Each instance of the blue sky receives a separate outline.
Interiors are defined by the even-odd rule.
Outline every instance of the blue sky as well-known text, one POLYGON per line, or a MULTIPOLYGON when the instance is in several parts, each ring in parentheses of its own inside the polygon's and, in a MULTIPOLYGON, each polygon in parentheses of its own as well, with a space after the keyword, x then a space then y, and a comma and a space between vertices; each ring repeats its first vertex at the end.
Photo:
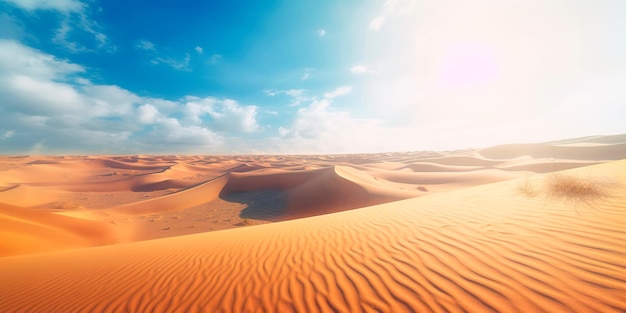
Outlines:
POLYGON ((105 154, 150 153, 186 154, 289 153, 335 153, 453 149, 517 142, 536 142, 588 135, 626 133, 626 42, 624 38, 626 1, 490 0, 464 1, 438 0, 292 1, 154 1, 0 0, 0 154, 105 154))

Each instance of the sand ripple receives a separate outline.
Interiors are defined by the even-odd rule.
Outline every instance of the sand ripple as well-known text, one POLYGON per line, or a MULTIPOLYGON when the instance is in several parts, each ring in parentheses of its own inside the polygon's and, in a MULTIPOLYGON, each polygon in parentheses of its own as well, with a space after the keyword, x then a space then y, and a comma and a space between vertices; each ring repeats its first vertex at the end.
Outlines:
MULTIPOLYGON (((328 215, 239 229, 126 244, 37 255, 0 258, 0 308, 9 312, 373 312, 626 312, 626 231, 623 226, 626 215, 626 193, 622 188, 610 199, 593 206, 575 209, 568 203, 541 198, 526 198, 515 190, 520 181, 506 181, 328 215)), ((626 183, 626 160, 585 168, 585 173, 609 173, 626 183)))

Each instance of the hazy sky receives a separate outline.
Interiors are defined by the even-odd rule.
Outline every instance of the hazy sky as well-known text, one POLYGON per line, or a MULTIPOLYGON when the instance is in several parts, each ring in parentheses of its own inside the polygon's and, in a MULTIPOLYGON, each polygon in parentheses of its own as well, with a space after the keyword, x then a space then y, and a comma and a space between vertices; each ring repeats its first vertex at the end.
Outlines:
POLYGON ((588 135, 626 133, 626 1, 488 0, 466 1, 373 0, 309 1, 301 0, 133 1, 111 0, 0 0, 0 154, 245 153, 333 153, 451 149, 519 142, 537 142, 588 135))

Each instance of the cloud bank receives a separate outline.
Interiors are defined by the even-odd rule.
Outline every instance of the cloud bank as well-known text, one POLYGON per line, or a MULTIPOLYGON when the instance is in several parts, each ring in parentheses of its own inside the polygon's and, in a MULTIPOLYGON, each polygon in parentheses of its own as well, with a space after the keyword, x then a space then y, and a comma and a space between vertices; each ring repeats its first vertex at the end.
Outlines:
POLYGON ((203 98, 188 96, 174 101, 140 96, 119 86, 94 84, 82 76, 87 71, 84 67, 39 51, 12 40, 0 40, 0 98, 4 105, 0 109, 0 130, 5 146, 4 153, 25 153, 43 151, 54 153, 119 153, 150 152, 213 153, 221 151, 227 139, 240 133, 253 133, 262 129, 257 122, 257 107, 243 105, 232 99, 203 98))

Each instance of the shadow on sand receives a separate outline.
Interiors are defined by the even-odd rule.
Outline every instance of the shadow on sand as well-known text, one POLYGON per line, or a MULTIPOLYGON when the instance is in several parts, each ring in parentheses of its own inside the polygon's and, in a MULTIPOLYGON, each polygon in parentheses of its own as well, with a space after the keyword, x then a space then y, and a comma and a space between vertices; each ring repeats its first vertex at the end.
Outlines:
POLYGON ((276 221, 281 219, 285 215, 287 207, 287 192, 280 190, 256 190, 252 191, 237 192, 221 195, 220 196, 223 200, 245 204, 248 206, 241 211, 239 215, 241 218, 271 221, 276 221))

